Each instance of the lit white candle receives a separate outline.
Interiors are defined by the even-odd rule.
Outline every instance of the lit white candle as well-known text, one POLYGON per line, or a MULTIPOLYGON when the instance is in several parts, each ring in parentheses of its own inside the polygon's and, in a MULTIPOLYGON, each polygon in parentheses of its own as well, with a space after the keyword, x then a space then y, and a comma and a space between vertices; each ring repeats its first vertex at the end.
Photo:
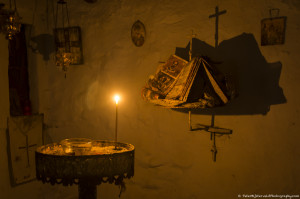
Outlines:
POLYGON ((116 105, 116 116, 115 131, 115 149, 117 149, 117 132, 118 118, 118 105, 120 98, 120 96, 119 95, 115 95, 114 98, 116 105))

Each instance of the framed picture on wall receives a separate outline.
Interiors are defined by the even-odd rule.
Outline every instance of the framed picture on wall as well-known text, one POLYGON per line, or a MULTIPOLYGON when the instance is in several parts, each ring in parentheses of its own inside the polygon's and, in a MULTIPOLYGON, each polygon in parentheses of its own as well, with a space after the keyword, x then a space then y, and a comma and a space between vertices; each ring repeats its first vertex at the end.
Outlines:
POLYGON ((9 117, 8 122, 7 138, 8 152, 9 172, 10 170, 11 185, 15 186, 29 182, 36 179, 35 158, 35 151, 37 147, 43 145, 43 114, 38 115, 18 116, 13 116, 9 117))
POLYGON ((261 44, 262 46, 269 45, 275 45, 284 44, 285 40, 286 19, 286 18, 287 17, 277 17, 273 18, 267 18, 262 20, 261 23, 261 44))

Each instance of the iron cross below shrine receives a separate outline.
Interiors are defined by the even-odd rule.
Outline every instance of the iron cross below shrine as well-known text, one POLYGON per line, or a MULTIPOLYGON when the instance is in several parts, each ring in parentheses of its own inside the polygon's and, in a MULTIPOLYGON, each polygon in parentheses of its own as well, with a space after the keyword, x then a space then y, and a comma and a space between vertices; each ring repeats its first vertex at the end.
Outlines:
MULTIPOLYGON (((218 30, 219 16, 226 13, 228 11, 224 10, 219 12, 219 9, 217 5, 215 8, 215 14, 209 16, 209 18, 217 17, 216 18, 215 27, 215 48, 219 47, 218 46, 218 30)), ((217 132, 213 131, 211 133, 211 140, 213 140, 213 145, 211 150, 213 157, 213 161, 216 162, 217 149, 216 144, 216 133, 217 132)), ((211 128, 214 128, 215 119, 215 115, 213 113, 211 121, 211 128)), ((232 133, 231 131, 230 134, 232 133)))
POLYGON ((29 135, 25 135, 26 137, 26 146, 23 147, 19 147, 19 149, 25 149, 27 154, 27 167, 30 167, 29 154, 29 149, 32 147, 34 147, 38 145, 36 144, 29 145, 28 136, 29 135))
POLYGON ((211 18, 216 17, 216 21, 215 25, 216 29, 215 36, 215 48, 219 47, 218 46, 218 30, 219 16, 226 13, 226 10, 224 10, 220 12, 219 13, 219 9, 217 5, 215 9, 215 14, 209 16, 209 18, 211 18))

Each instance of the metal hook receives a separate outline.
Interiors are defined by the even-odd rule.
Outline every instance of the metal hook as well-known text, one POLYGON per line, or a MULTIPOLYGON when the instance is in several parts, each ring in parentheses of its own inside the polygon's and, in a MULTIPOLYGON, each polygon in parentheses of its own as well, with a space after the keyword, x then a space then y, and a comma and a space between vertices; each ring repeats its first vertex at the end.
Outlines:
POLYGON ((278 17, 279 15, 280 9, 276 8, 271 9, 269 10, 270 16, 270 18, 278 17), (273 14, 276 12, 276 15, 273 14))

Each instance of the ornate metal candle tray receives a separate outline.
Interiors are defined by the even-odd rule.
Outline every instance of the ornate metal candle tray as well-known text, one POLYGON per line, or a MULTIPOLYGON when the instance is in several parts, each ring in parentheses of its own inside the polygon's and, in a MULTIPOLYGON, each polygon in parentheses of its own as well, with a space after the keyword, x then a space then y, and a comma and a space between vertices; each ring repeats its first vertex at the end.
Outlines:
MULTIPOLYGON (((103 141, 99 140, 90 142, 89 140, 76 140, 72 139, 62 141, 61 144, 54 143, 39 147, 36 151, 36 171, 37 179, 42 181, 43 183, 60 184, 66 185, 79 184, 79 195, 84 195, 78 198, 86 198, 85 195, 90 192, 94 193, 96 196, 96 186, 104 182, 114 183, 117 185, 123 185, 123 178, 131 178, 134 174, 134 146, 130 144, 108 141, 103 141)), ((88 198, 95 198, 94 196, 88 198)))

